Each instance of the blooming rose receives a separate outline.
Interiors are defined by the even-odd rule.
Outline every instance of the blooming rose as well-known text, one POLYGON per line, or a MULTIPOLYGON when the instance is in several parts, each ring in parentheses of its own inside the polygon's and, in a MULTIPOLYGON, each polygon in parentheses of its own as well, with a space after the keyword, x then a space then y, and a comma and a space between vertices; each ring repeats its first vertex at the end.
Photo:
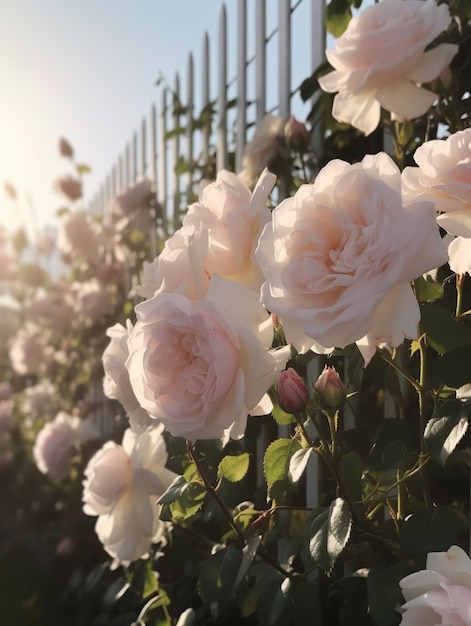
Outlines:
POLYGON ((35 419, 41 416, 44 416, 54 411, 54 407, 56 407, 58 398, 58 392, 56 388, 50 380, 46 379, 33 386, 25 388, 24 399, 22 403, 22 411, 30 418, 35 419))
POLYGON ((68 472, 70 465, 70 460, 75 444, 79 442, 80 438, 80 419, 77 417, 73 417, 64 412, 59 412, 52 422, 46 424, 38 433, 35 442, 33 450, 33 455, 36 465, 40 472, 47 474, 53 479, 56 480, 63 478, 68 472))
POLYGON ((270 219, 270 212, 266 205, 267 199, 276 179, 274 175, 265 170, 258 181, 253 193, 231 172, 222 169, 215 181, 204 187, 199 201, 191 205, 180 229, 167 241, 161 254, 150 264, 144 264, 142 287, 135 292, 148 298, 158 293, 179 293, 192 300, 201 300, 205 297, 211 276, 216 273, 220 276, 243 284, 258 291, 263 280, 263 276, 255 261, 254 252, 261 230, 270 219))
POLYGON ((459 237, 455 237, 448 247, 449 259, 450 268, 458 275, 471 274, 471 238, 459 237))
POLYGON ((152 195, 152 182, 148 179, 144 179, 137 182, 132 186, 126 189, 124 192, 117 196, 113 203, 112 209, 114 214, 120 217, 141 209, 146 208, 148 209, 150 199, 152 195))
POLYGON ((399 169, 385 153, 366 156, 361 163, 351 165, 340 160, 331 161, 320 173, 313 184, 301 186, 294 196, 283 201, 272 213, 272 220, 263 231, 255 254, 267 279, 262 288, 262 300, 268 310, 282 317, 286 338, 301 352, 312 349, 320 353, 356 342, 368 363, 377 345, 384 343, 397 347, 405 337, 415 337, 420 316, 418 305, 410 286, 411 280, 447 261, 447 253, 441 241, 431 203, 419 203, 406 207, 402 207, 399 169))
POLYGON ((83 509, 86 514, 98 516, 95 528, 96 532, 106 551, 115 558, 124 563, 147 557, 152 542, 164 539, 166 523, 159 521, 156 501, 166 490, 177 476, 165 467, 168 457, 165 442, 162 436, 163 426, 159 425, 138 434, 128 429, 124 434, 121 446, 109 440, 91 459, 85 471, 85 479, 83 483, 83 509))
POLYGON ((64 217, 61 224, 58 241, 58 246, 62 254, 73 259, 79 258, 84 260, 89 263, 98 264, 101 258, 101 251, 100 246, 102 242, 102 234, 97 224, 93 222, 91 217, 86 211, 76 211, 64 217))
POLYGON ((335 70, 319 79, 320 88, 328 92, 340 92, 335 96, 332 114, 338 121, 351 124, 367 135, 374 131, 379 123, 381 106, 391 112, 392 118, 402 121, 418 117, 426 113, 436 98, 436 94, 420 86, 438 77, 451 61, 458 49, 456 45, 443 43, 425 52, 425 48, 450 25, 451 19, 446 4, 437 5, 435 0, 385 0, 368 7, 350 21, 346 31, 336 40, 336 50, 326 50, 327 59, 335 70))
POLYGON ((9 349, 9 355, 11 364, 14 371, 21 375, 38 374, 44 364, 45 352, 46 347, 43 335, 37 327, 33 326, 26 326, 18 331, 11 341, 9 349))
POLYGON ((242 166, 243 168, 239 175, 240 180, 249 187, 252 187, 263 170, 271 164, 283 151, 281 140, 283 140, 285 121, 282 117, 266 114, 257 127, 250 142, 246 146, 242 166))
POLYGON ((271 319, 260 304, 257 294, 239 284, 213 275, 205 301, 192 302, 180 294, 159 294, 136 307, 137 322, 129 336, 129 357, 126 362, 132 387, 141 406, 154 418, 161 420, 172 434, 192 440, 226 437, 240 438, 244 434, 248 413, 255 409, 264 398, 266 392, 275 381, 280 361, 285 362, 289 355, 285 349, 273 354, 268 352, 273 336, 271 319))
POLYGON ((94 278, 82 283, 76 282, 71 285, 76 297, 76 302, 75 307, 78 314, 83 317, 94 322, 98 321, 101 317, 107 313, 111 305, 111 296, 110 291, 103 286, 97 279, 94 278))
POLYGON ((406 167, 402 175, 403 194, 406 201, 427 200, 434 202, 436 210, 441 213, 437 220, 442 227, 452 234, 471 238, 471 127, 463 131, 458 131, 445 140, 433 140, 423 143, 416 151, 413 157, 419 167, 406 167))
POLYGON ((61 290, 59 287, 46 294, 39 294, 27 309, 28 317, 33 321, 39 320, 57 332, 64 333, 70 330, 73 320, 73 306, 70 295, 66 290, 61 290))
POLYGON ((440 624, 444 626, 469 626, 471 622, 471 562, 467 554, 457 546, 453 546, 446 552, 428 553, 426 564, 426 569, 409 575, 399 582, 406 602, 403 606, 401 626, 436 626, 440 624))
POLYGON ((131 429, 135 432, 141 432, 149 426, 152 422, 145 410, 141 408, 132 389, 129 379, 129 373, 125 366, 125 362, 129 354, 127 342, 130 333, 132 329, 132 323, 128 319, 126 328, 120 324, 116 324, 107 330, 107 336, 110 337, 110 342, 103 354, 103 365, 105 374, 103 382, 103 389, 106 397, 118 400, 126 411, 129 418, 131 429))

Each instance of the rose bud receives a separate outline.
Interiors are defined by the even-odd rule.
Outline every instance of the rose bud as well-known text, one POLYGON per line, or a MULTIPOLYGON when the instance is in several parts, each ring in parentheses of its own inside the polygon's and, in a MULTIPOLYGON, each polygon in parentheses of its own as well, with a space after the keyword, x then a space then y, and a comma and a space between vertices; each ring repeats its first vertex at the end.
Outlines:
POLYGON ((286 123, 284 129, 284 135, 288 146, 295 150, 306 150, 310 143, 310 135, 304 123, 298 121, 295 117, 291 116, 286 123))
POLYGON ((320 399, 322 405, 333 409, 339 408, 345 402, 346 396, 346 389, 334 367, 325 366, 317 381, 314 386, 314 388, 319 395, 320 399))
POLYGON ((74 154, 74 151, 71 145, 66 139, 62 138, 60 138, 59 143, 59 147, 60 155, 69 158, 73 158, 74 154))
POLYGON ((302 410, 309 399, 309 394, 305 383, 303 379, 293 368, 290 367, 280 373, 277 383, 278 400, 281 408, 286 412, 292 414, 297 414, 302 410))

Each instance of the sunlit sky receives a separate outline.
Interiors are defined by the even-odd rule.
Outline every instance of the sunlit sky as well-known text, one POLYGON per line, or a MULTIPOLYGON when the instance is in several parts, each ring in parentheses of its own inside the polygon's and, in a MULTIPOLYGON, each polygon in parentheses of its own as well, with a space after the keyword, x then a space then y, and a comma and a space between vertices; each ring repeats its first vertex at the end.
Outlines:
MULTIPOLYGON (((70 172, 70 164, 58 155, 58 141, 62 135, 73 145, 77 160, 91 165, 92 174, 86 177, 85 192, 87 199, 92 196, 154 103, 160 101, 156 80, 160 72, 171 84, 176 71, 185 69, 190 51, 200 52, 205 30, 215 37, 222 0, 0 0, 0 222, 13 229, 21 221, 32 222, 32 206, 41 223, 51 218, 65 202, 53 189, 53 182, 59 176, 70 172), (15 206, 6 196, 2 186, 8 180, 18 191, 19 199, 15 206)), ((229 0, 228 12, 235 9, 235 0, 229 0)))
MULTIPOLYGON (((194 55, 196 65, 200 63, 204 32, 209 32, 213 74, 215 80, 219 20, 223 0, 0 0, 0 222, 13 231, 22 223, 33 236, 36 221, 41 225, 54 221, 55 212, 68 202, 54 191, 54 182, 58 177, 72 172, 70 163, 59 156, 58 139, 63 136, 73 145, 77 161, 88 164, 93 172, 85 178, 84 205, 93 197, 140 125, 143 118, 148 117, 153 103, 160 104, 162 87, 155 84, 160 75, 173 87, 175 72, 185 73, 190 52, 194 55), (18 201, 13 204, 2 188, 7 180, 18 192, 18 201)), ((293 85, 298 85, 310 72, 309 2, 305 2, 293 15, 293 26, 297 35, 293 40, 293 85)), ((226 0, 230 46, 235 49, 238 0, 226 0)), ((254 50, 254 0, 247 0, 249 50, 254 50)), ((267 35, 276 23, 278 2, 267 2, 267 35)), ((268 73, 278 73, 278 54, 268 53, 268 73)), ((236 73, 235 54, 229 57, 229 79, 236 73)))

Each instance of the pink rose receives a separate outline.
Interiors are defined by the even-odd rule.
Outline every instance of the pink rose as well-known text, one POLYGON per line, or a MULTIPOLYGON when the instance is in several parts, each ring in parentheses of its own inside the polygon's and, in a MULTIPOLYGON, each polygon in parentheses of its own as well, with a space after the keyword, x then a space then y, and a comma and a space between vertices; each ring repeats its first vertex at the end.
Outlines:
POLYGON ((69 415, 64 412, 59 412, 52 422, 46 424, 39 432, 36 438, 33 450, 33 455, 36 465, 40 472, 47 474, 54 480, 58 480, 64 477, 67 473, 70 467, 70 460, 75 444, 79 441, 80 437, 79 431, 80 425, 80 419, 69 415))
POLYGON ((450 136, 445 140, 433 140, 423 143, 416 151, 413 157, 419 167, 406 167, 402 175, 403 195, 406 201, 426 200, 434 202, 436 211, 442 214, 436 219, 440 225, 451 234, 467 237, 471 237, 471 127, 463 131, 459 131, 450 136))
POLYGON ((272 220, 263 231, 256 254, 267 281, 262 285, 262 300, 268 310, 282 317, 286 338, 301 352, 311 349, 322 353, 357 341, 367 363, 379 344, 399 345, 405 337, 415 337, 420 316, 418 305, 409 282, 447 261, 447 255, 439 234, 431 203, 417 203, 408 207, 402 207, 399 169, 386 154, 380 153, 353 165, 335 159, 321 170, 314 184, 301 186, 294 196, 283 201, 272 213, 272 220))
POLYGON ((83 488, 84 513, 98 517, 95 530, 106 551, 115 558, 124 563, 147 557, 152 541, 164 540, 166 524, 158 519, 159 510, 155 503, 177 476, 165 467, 168 457, 165 441, 162 436, 163 427, 160 425, 138 434, 125 430, 121 446, 109 440, 91 459, 86 467, 83 488))
POLYGON ((418 117, 426 113, 436 99, 436 94, 420 86, 438 77, 451 61, 458 49, 456 45, 443 43, 425 52, 426 47, 450 26, 451 18, 446 4, 437 5, 436 0, 385 0, 365 8, 358 16, 351 19, 345 32, 336 40, 336 50, 326 50, 327 59, 335 70, 319 79, 320 88, 328 92, 340 92, 335 96, 332 114, 338 121, 353 125, 367 135, 374 131, 379 123, 381 106, 391 112, 392 118, 402 121, 418 117))
POLYGON ((426 569, 409 575, 399 582, 406 602, 402 607, 403 612, 401 626, 436 626, 440 624, 444 626, 466 626, 471 624, 471 562, 467 554, 457 546, 453 546, 446 552, 429 553, 426 562, 426 569))
POLYGON ((16 334, 11 341, 9 349, 9 355, 12 367, 17 374, 24 375, 35 374, 39 373, 44 365, 46 351, 45 340, 43 334, 40 329, 34 326, 27 326, 20 329, 16 334))
POLYGON ((116 324, 107 330, 107 336, 110 337, 110 342, 103 354, 103 365, 105 374, 103 382, 103 389, 106 397, 117 400, 121 403, 129 418, 131 429, 135 432, 141 432, 147 428, 152 422, 145 410, 141 408, 133 391, 129 379, 129 374, 125 364, 129 354, 128 346, 127 342, 132 328, 132 323, 128 319, 126 328, 120 324, 116 324))
POLYGON ((99 226, 95 223, 87 212, 83 211, 77 211, 62 218, 58 241, 58 246, 62 254, 73 259, 83 259, 88 263, 97 264, 100 262, 101 254, 102 235, 99 226))
POLYGON ((159 294, 136 307, 137 322, 129 337, 129 357, 126 363, 132 387, 140 404, 152 417, 162 421, 172 434, 192 440, 226 437, 240 438, 244 434, 248 413, 258 405, 271 385, 275 382, 280 360, 289 358, 285 350, 275 356, 268 352, 273 336, 271 320, 260 304, 257 294, 236 283, 222 279, 215 275, 211 280, 206 300, 193 302, 179 294, 159 294))
POLYGON ((75 308, 77 313, 82 317, 95 323, 108 312, 111 306, 112 301, 110 291, 103 286, 97 279, 91 279, 81 283, 77 282, 72 284, 72 288, 76 298, 75 308))
POLYGON ((216 181, 207 185, 202 191, 200 200, 190 206, 181 228, 167 241, 161 254, 150 264, 144 264, 142 286, 135 290, 137 294, 147 298, 159 293, 179 293, 192 300, 204 300, 211 277, 216 273, 221 277, 237 282, 258 291, 264 278, 254 258, 254 251, 261 231, 270 218, 270 211, 265 204, 276 180, 275 176, 267 171, 262 173, 253 193, 231 172, 224 170, 219 173, 216 181))

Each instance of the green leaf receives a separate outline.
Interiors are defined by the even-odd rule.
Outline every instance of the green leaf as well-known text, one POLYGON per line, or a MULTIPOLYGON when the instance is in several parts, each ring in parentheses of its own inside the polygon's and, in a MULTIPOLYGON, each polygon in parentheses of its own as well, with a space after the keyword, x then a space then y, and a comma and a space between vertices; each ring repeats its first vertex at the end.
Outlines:
POLYGON ((325 18, 327 30, 336 37, 340 37, 348 26, 352 15, 350 5, 348 0, 333 0, 326 6, 326 18, 325 18))
POLYGON ((443 505, 429 508, 424 508, 409 516, 403 524, 400 535, 401 546, 407 556, 424 561, 428 552, 442 552, 447 550, 451 545, 459 543, 461 535, 469 530, 469 518, 455 507, 443 505))
POLYGON ((328 530, 327 539, 327 551, 333 565, 344 549, 349 539, 351 530, 352 522, 351 511, 345 500, 341 498, 336 498, 331 504, 329 510, 328 530))
POLYGON ((329 508, 324 510, 318 509, 312 522, 309 529, 309 552, 315 564, 327 572, 331 570, 347 543, 350 536, 352 521, 350 509, 344 499, 338 498, 331 503, 329 508))
POLYGON ((429 277, 420 277, 414 281, 414 283, 417 299, 421 302, 432 302, 436 300, 441 298, 444 294, 444 289, 441 283, 434 281, 429 277))
POLYGON ((281 581, 272 581, 266 585, 261 594, 257 605, 258 623, 262 626, 306 626, 306 624, 322 624, 322 615, 317 588, 299 576, 295 578, 286 578, 281 581))
POLYGON ((285 412, 278 404, 274 398, 273 401, 273 405, 272 414, 277 424, 282 425, 287 425, 295 422, 296 420, 295 416, 291 414, 285 412))
POLYGON ((250 460, 250 455, 247 453, 242 453, 238 455, 226 455, 221 461, 218 468, 218 477, 223 478, 231 482, 238 482, 244 478, 249 468, 250 460))
POLYGON ((200 595, 205 605, 218 607, 223 607, 235 601, 235 584, 240 566, 242 561, 242 552, 231 545, 212 554, 201 566, 198 581, 198 587, 200 595))
POLYGON ((207 493, 205 487, 201 483, 193 481, 194 482, 189 482, 179 498, 170 504, 170 509, 173 520, 176 522, 190 518, 202 508, 207 493))
POLYGON ((310 457, 313 452, 312 446, 307 448, 303 448, 294 453, 290 461, 288 475, 291 481, 295 484, 300 480, 305 471, 310 457))
POLYGON ((433 458, 444 465, 448 457, 454 450, 466 432, 468 427, 468 419, 465 406, 460 402, 446 403, 441 411, 447 413, 431 418, 428 422, 424 431, 424 440, 426 452, 433 458))
POLYGON ((262 536, 256 536, 249 539, 249 540, 242 550, 242 558, 234 585, 237 588, 242 581, 253 562, 257 553, 258 548, 262 540, 262 536))
POLYGON ((91 171, 91 169, 88 165, 84 164, 77 164, 76 167, 77 172, 81 175, 92 172, 91 171))
POLYGON ((421 305, 421 324, 422 332, 426 332, 428 342, 433 349, 440 354, 444 354, 458 348, 471 345, 471 329, 463 319, 455 319, 447 309, 435 303, 426 303, 421 305))
POLYGON ((462 347, 457 349, 450 351, 434 359, 430 359, 427 366, 426 375, 426 384, 428 388, 434 388, 444 384, 453 388, 458 388, 467 383, 471 377, 471 368, 469 354, 469 347, 462 347))
POLYGON ((187 480, 181 475, 174 479, 174 480, 165 492, 161 495, 157 501, 157 504, 168 504, 173 502, 177 500, 182 495, 188 484, 187 480))
POLYGON ((363 464, 361 458, 354 450, 342 456, 341 461, 341 466, 340 470, 341 474, 342 484, 348 498, 352 502, 362 502, 362 482, 363 464))
POLYGON ((402 446, 408 451, 413 451, 417 446, 415 425, 404 420, 393 418, 389 418, 381 421, 372 447, 365 462, 365 468, 373 471, 385 469, 389 469, 387 463, 391 462, 394 464, 397 462, 401 463, 403 459, 402 453, 402 446), (399 442, 390 447, 395 442, 399 442))
POLYGON ((282 482, 289 482, 289 469, 291 458, 295 452, 301 449, 301 444, 295 439, 280 438, 269 445, 265 453, 264 460, 264 469, 268 490, 269 496, 274 499, 278 494, 274 488, 277 483, 282 482))

